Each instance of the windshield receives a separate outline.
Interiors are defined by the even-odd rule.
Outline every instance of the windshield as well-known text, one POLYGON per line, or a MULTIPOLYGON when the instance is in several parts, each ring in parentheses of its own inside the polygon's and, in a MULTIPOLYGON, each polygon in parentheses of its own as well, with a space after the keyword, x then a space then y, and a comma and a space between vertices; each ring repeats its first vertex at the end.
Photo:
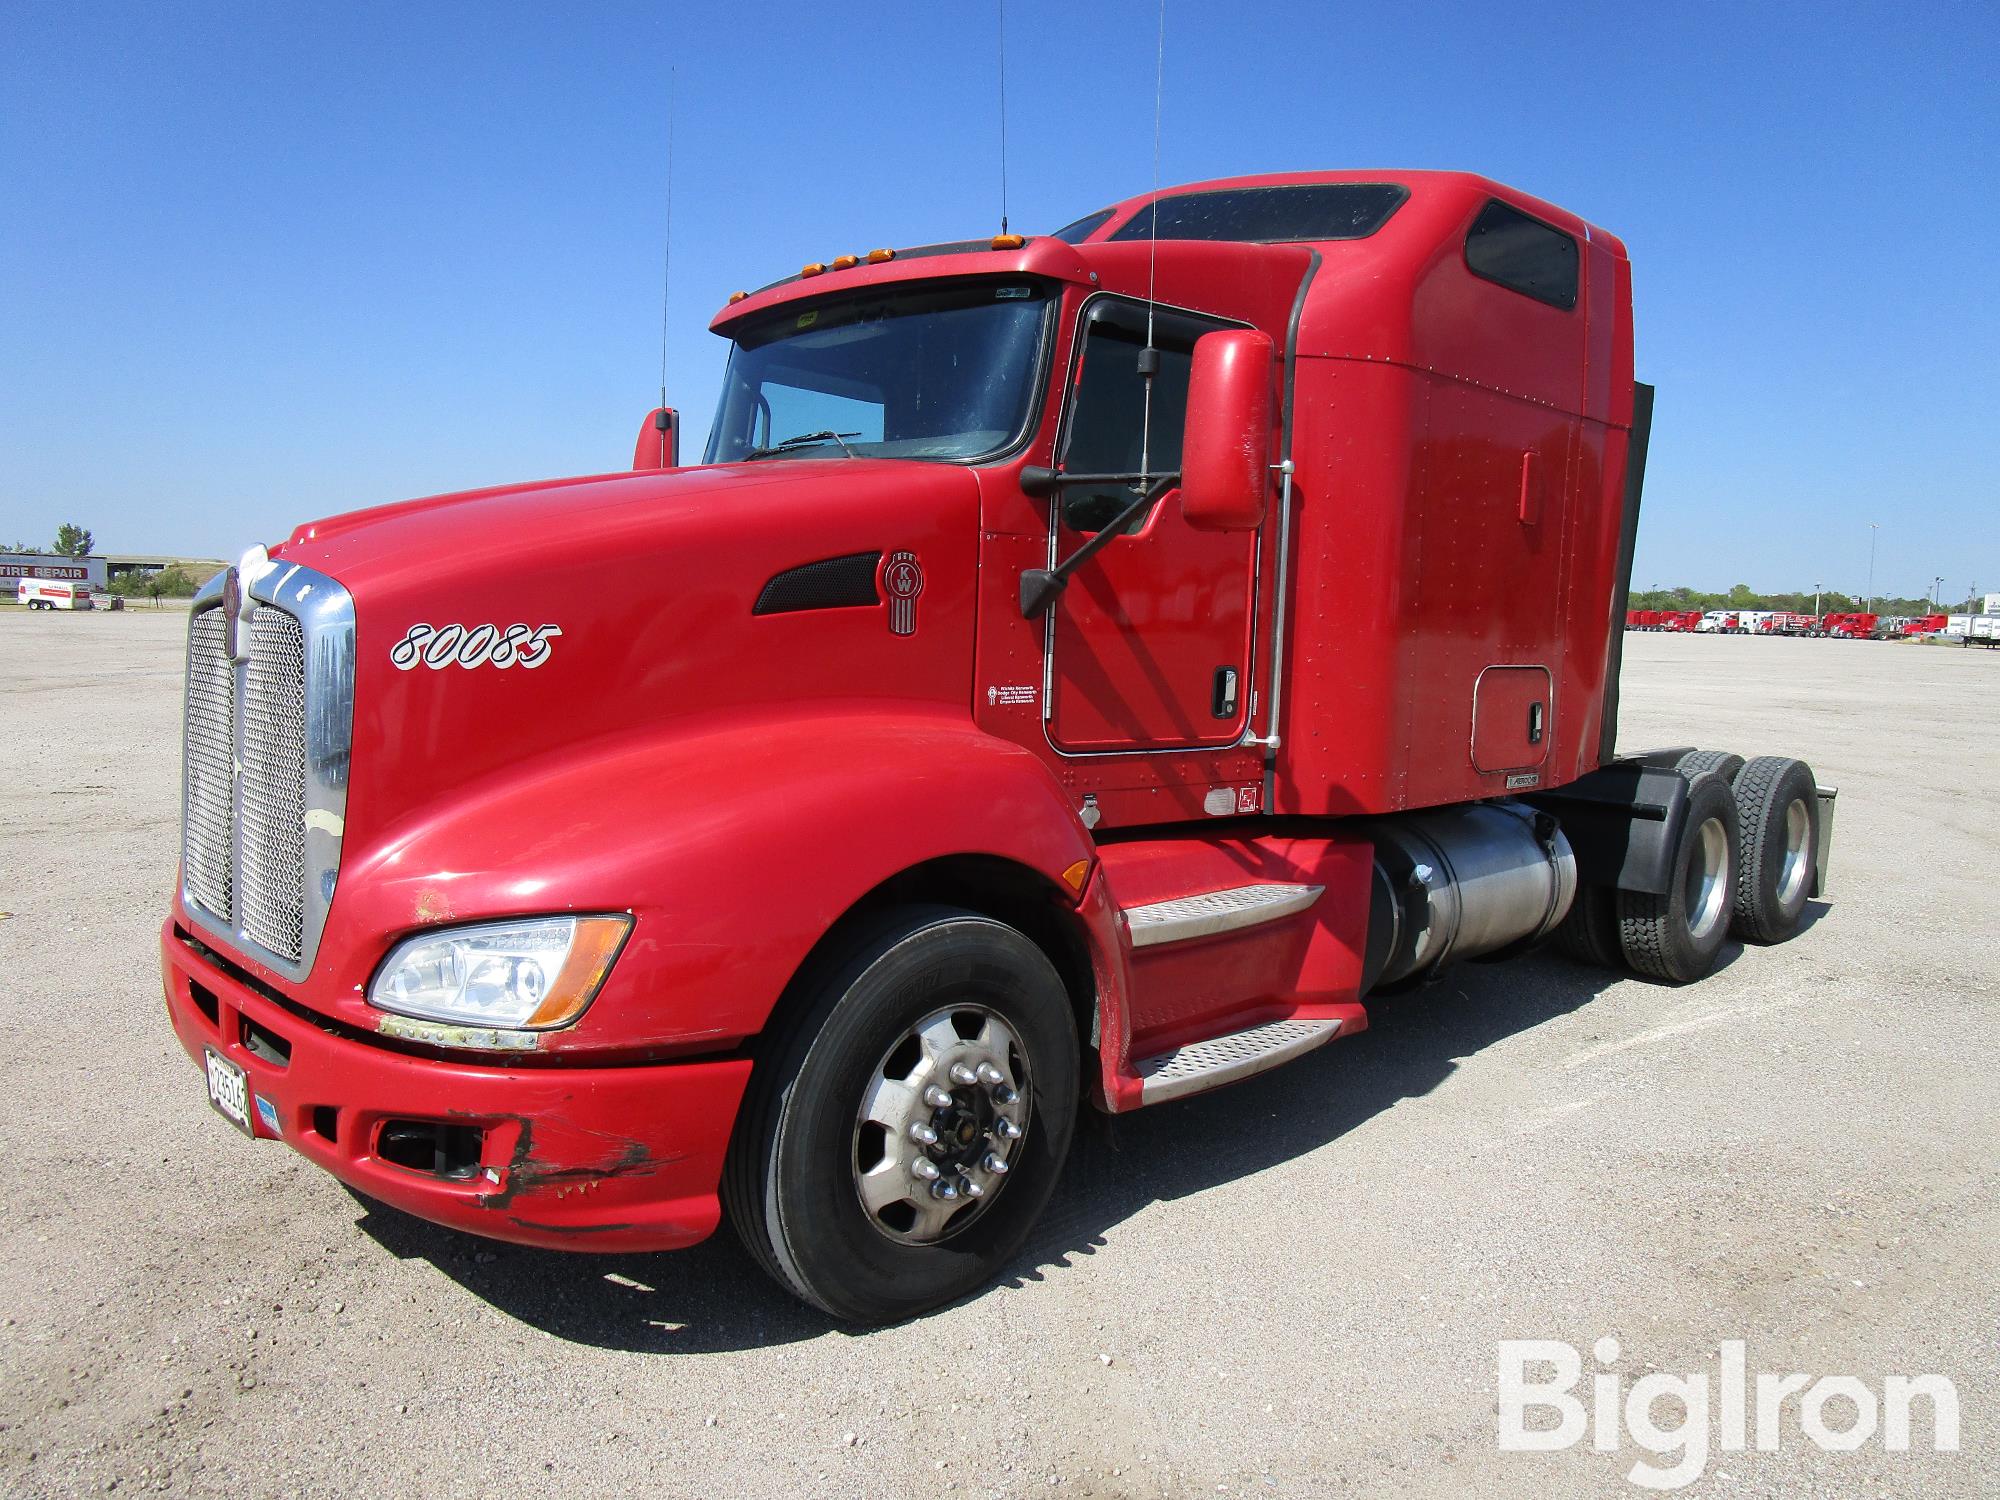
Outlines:
POLYGON ((837 459, 855 455, 964 462, 1001 452, 1019 440, 1033 410, 1039 357, 1051 322, 1052 299, 1045 284, 1010 279, 882 289, 808 307, 789 306, 737 332, 705 458, 711 463, 771 457, 837 459))

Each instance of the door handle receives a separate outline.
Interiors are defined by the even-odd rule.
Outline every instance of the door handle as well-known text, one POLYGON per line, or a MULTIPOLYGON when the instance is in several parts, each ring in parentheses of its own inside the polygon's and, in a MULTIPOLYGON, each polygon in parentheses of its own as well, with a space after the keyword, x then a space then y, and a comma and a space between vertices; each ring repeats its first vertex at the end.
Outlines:
POLYGON ((1237 716, 1240 674, 1234 666, 1216 667, 1213 678, 1211 706, 1213 718, 1220 720, 1230 720, 1237 716))

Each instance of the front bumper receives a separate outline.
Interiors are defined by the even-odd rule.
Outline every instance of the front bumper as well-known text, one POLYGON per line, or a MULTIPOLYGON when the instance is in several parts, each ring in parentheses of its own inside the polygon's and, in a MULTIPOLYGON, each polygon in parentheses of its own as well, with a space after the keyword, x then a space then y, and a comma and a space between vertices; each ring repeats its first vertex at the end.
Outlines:
POLYGON ((706 1238, 720 1221, 717 1187, 732 1125, 751 1067, 746 1059, 607 1067, 559 1066, 516 1068, 451 1061, 399 1051, 314 1023, 244 982, 187 940, 171 918, 161 934, 167 1009, 180 1042, 199 1066, 210 1049, 245 1069, 257 1136, 276 1136, 359 1192, 414 1215, 475 1234, 542 1247, 626 1252, 681 1248, 706 1238), (385 1157, 385 1126, 407 1138, 411 1126, 448 1128, 471 1154, 424 1169, 385 1157))

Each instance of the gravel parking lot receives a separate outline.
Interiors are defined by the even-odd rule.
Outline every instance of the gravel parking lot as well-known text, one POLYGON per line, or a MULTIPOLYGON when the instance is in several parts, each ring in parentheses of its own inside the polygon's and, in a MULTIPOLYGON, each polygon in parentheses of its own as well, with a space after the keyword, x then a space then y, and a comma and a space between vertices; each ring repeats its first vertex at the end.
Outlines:
POLYGON ((1996 1105, 1993 877, 2000 866, 2000 655, 1943 646, 1628 635, 1623 740, 1799 754, 1841 789, 1831 894, 1790 946, 1729 950, 1721 973, 1679 991, 1541 958, 1454 970, 1443 984, 1383 1006, 1372 1031, 1241 1087, 1086 1129, 1049 1217, 1004 1286, 898 1329, 846 1332, 781 1296, 726 1236, 679 1256, 595 1258, 492 1246, 368 1205, 278 1145, 248 1143, 212 1113, 161 1012, 155 943, 174 872, 182 613, 140 612, 0 617, 0 962, 10 981, 0 1088, 0 1488, 23 1494, 673 1495, 1603 1495, 1623 1492, 1639 1450, 1500 1453, 1494 1436, 1498 1341, 1560 1339, 1584 1352, 1614 1336, 1616 1376, 1715 1371, 1721 1341, 1744 1339, 1750 1371, 1949 1375, 1962 1403, 1962 1452, 1933 1455, 1921 1403, 1914 1452, 1822 1452, 1789 1420, 1779 1452, 1711 1452, 1699 1494, 1976 1495, 2000 1492, 1994 1421, 2000 1386, 2000 1107, 1996 1105))

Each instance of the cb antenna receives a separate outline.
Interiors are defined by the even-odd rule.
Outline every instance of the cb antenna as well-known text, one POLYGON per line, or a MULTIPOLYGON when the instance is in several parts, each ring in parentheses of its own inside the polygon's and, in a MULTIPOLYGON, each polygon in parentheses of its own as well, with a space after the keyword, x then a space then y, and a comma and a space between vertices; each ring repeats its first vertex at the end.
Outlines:
POLYGON ((1005 0, 996 0, 998 47, 999 114, 999 154, 1001 213, 1000 232, 1003 237, 1008 234, 1007 148, 1006 111, 1005 0))
POLYGON ((1149 226, 1149 251, 1146 341, 1138 360, 1138 370, 1143 382, 1141 474, 1150 475, 1150 429, 1154 378, 1160 365, 1154 332, 1158 230, 1157 215, 1159 202, 1166 0, 1159 0, 1156 65, 1155 111, 1153 141, 1153 194, 1148 206, 1149 226))
POLYGON ((667 403, 669 308, 670 303, 673 188, 675 69, 670 67, 667 119, 665 214, 662 283, 662 321, 660 367, 660 405, 663 409, 667 403))

